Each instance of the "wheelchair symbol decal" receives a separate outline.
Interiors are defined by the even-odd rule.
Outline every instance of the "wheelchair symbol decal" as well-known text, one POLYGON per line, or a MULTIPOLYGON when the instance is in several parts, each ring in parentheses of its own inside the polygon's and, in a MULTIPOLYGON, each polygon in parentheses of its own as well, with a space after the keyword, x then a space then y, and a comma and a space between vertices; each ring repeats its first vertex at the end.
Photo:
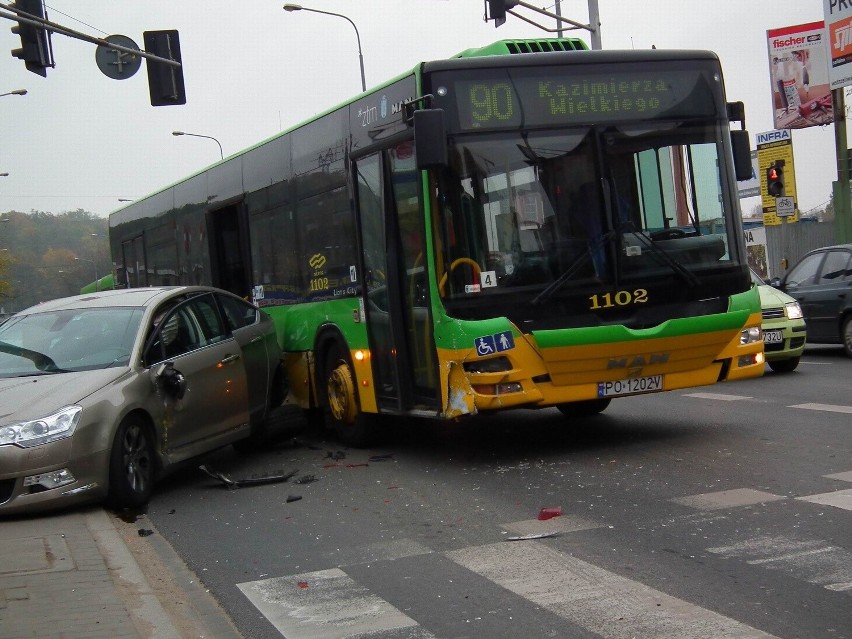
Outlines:
POLYGON ((515 346, 513 335, 510 331, 505 331, 494 335, 482 336, 475 338, 475 345, 478 356, 484 356, 513 349, 515 346))

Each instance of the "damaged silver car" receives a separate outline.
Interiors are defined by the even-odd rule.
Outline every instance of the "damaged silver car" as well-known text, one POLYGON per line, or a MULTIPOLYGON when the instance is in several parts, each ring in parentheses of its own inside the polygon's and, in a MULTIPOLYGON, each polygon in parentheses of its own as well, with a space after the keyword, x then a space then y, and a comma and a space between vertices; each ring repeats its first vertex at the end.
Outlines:
POLYGON ((260 438, 275 418, 286 392, 280 349, 273 322, 264 311, 225 291, 207 287, 160 287, 102 291, 43 303, 12 316, 0 326, 0 514, 25 512, 105 499, 113 507, 139 507, 149 500, 154 481, 174 464, 227 444, 245 444, 260 438))

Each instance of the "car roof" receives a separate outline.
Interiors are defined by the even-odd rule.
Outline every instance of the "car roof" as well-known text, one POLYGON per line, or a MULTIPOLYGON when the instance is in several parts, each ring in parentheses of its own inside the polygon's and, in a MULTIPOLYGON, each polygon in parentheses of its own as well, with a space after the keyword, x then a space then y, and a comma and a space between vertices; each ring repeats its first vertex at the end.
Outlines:
POLYGON ((164 299, 180 294, 212 291, 225 292, 211 287, 193 286, 161 286, 124 289, 112 289, 56 299, 41 303, 19 312, 19 315, 40 313, 49 311, 84 308, 135 307, 145 307, 153 305, 164 299))
POLYGON ((852 243, 846 243, 844 244, 839 244, 821 247, 809 251, 809 255, 810 254, 832 250, 843 249, 848 250, 852 250, 852 243))

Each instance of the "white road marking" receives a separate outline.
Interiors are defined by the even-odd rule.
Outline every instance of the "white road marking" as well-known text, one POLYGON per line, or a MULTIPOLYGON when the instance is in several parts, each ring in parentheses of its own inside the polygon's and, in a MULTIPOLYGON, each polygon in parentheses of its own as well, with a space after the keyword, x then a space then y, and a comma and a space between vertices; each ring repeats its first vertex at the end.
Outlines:
POLYGON ((751 565, 761 565, 773 570, 779 570, 806 582, 820 585, 827 589, 835 591, 848 591, 852 580, 852 552, 819 539, 803 540, 768 535, 745 540, 732 545, 710 548, 706 550, 723 557, 742 560, 751 565))
POLYGON ((843 472, 823 476, 830 479, 834 479, 844 481, 852 482, 852 471, 843 472))
POLYGON ((852 414, 852 406, 836 405, 813 403, 806 403, 804 404, 792 405, 788 407, 807 410, 811 410, 833 412, 852 414))
POLYGON ((771 635, 714 612, 668 595, 643 584, 620 576, 581 560, 558 552, 539 542, 494 544, 444 553, 453 561, 552 612, 607 639, 632 639, 638 636, 660 639, 723 638, 737 639, 756 638, 769 639, 771 635))
POLYGON ((520 535, 542 534, 549 532, 573 532, 604 527, 603 524, 579 516, 571 515, 562 515, 546 520, 525 520, 503 524, 503 528, 510 532, 520 535))
POLYGON ((684 394, 684 396, 688 397, 726 401, 738 401, 740 400, 753 399, 749 396, 742 396, 718 393, 700 392, 690 393, 684 394))
POLYGON ((799 497, 795 499, 830 506, 846 510, 852 510, 852 489, 841 490, 825 493, 799 497))
POLYGON ((785 497, 758 490, 743 488, 687 496, 671 499, 675 503, 703 510, 719 510, 728 508, 759 504, 786 499, 785 497))
MULTIPOLYGON (((244 583, 236 585, 268 620, 288 639, 342 639, 363 634, 417 627, 416 622, 350 578, 344 571, 336 568, 297 575, 244 583)), ((430 636, 418 633, 420 637, 430 636)))

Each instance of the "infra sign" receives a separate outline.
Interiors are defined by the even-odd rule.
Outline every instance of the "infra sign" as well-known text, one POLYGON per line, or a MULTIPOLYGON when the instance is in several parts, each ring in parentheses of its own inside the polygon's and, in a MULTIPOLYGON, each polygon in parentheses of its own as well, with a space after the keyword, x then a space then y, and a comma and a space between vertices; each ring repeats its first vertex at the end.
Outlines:
POLYGON ((794 202, 797 200, 791 131, 787 129, 780 129, 756 134, 756 143, 758 167, 758 176, 761 182, 760 189, 764 226, 777 225, 782 223, 781 216, 786 217, 787 222, 798 222, 798 210, 791 214, 787 213, 786 200, 794 202), (782 166, 783 176, 783 194, 774 189, 770 192, 767 177, 770 173, 769 168, 782 166), (777 199, 786 198, 782 216, 777 213, 777 199))

